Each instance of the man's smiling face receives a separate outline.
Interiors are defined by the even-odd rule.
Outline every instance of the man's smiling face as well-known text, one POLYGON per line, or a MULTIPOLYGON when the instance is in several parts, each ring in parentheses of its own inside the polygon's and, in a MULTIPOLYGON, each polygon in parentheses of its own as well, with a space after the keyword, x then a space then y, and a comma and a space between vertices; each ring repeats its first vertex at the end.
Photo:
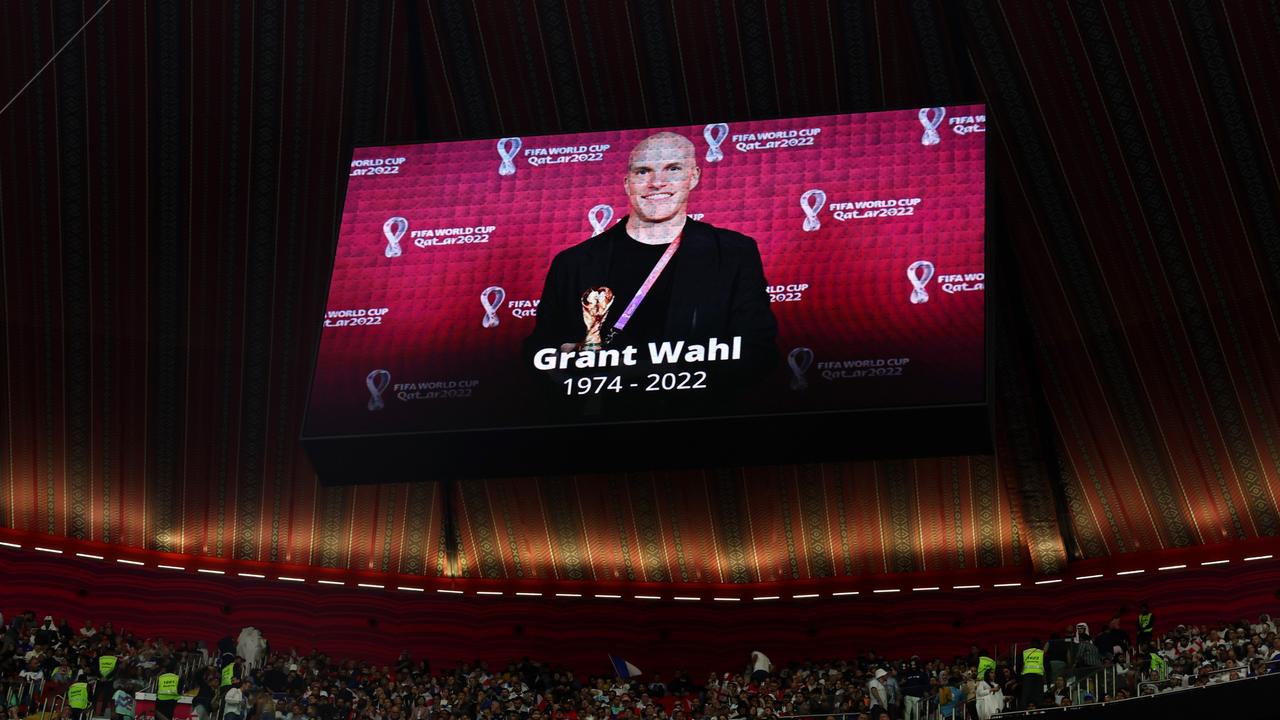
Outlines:
POLYGON ((689 140, 677 134, 664 132, 649 137, 639 143, 632 151, 623 185, 629 198, 632 215, 646 223, 661 223, 685 213, 690 191, 699 184, 700 170, 696 163, 695 148, 689 140))

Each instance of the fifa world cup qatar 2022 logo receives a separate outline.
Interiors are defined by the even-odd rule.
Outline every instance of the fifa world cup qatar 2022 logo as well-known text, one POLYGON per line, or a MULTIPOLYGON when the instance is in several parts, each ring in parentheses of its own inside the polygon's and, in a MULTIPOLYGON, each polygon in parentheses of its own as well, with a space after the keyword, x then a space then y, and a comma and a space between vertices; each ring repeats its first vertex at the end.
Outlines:
POLYGON ((805 375, 812 365, 814 358, 814 352, 809 347, 796 347, 789 352, 787 359, 787 363, 792 373, 789 384, 791 390, 798 391, 806 389, 809 385, 805 375))
POLYGON ((384 250, 384 255, 389 258, 399 257, 403 254, 400 242, 409 229, 409 223, 407 219, 399 216, 388 218, 383 227, 383 234, 387 244, 384 250))
POLYGON ((605 204, 599 204, 592 207, 588 212, 588 220, 593 229, 592 237, 599 235, 607 229, 613 218, 614 212, 612 206, 605 204))
POLYGON ((920 304, 928 302, 929 296, 926 286, 933 277, 935 272, 935 266, 929 260, 919 260, 910 264, 907 269, 907 276, 912 286, 912 290, 909 299, 912 304, 920 304))
POLYGON ((507 137, 498 140, 496 148, 501 160, 498 171, 499 175, 504 176, 514 175, 516 172, 516 167, 513 161, 518 154, 522 146, 522 141, 520 137, 507 137))
POLYGON ((918 119, 924 129, 921 139, 921 144, 925 146, 937 145, 942 141, 937 130, 941 125, 946 114, 946 110, 943 106, 933 108, 923 108, 918 111, 918 119))
POLYGON ((383 394, 390 385, 391 377, 390 372, 384 369, 376 369, 367 374, 365 385, 371 397, 367 403, 367 409, 372 412, 384 409, 385 404, 382 398, 383 394))
POLYGON ((821 222, 818 217, 826 202, 826 195, 823 190, 815 188, 805 191, 800 197, 800 206, 804 212, 805 216, 802 227, 805 232, 812 232, 818 230, 821 226, 821 222))
POLYGON ((493 328, 498 326, 500 322, 497 312, 501 307, 506 295, 504 288, 495 285, 486 288, 480 295, 480 301, 485 312, 482 322, 482 328, 493 328))
POLYGON ((718 162, 725 158, 720 146, 729 135, 729 126, 724 123, 715 123, 709 124, 704 127, 703 135, 708 145, 708 149, 705 155, 706 162, 718 162))

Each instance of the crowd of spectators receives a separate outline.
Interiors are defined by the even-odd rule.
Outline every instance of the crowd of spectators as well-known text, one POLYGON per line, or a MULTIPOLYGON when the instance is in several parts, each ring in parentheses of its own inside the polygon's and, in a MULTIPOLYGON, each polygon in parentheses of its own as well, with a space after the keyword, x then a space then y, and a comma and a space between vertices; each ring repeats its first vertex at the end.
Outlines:
MULTIPOLYGON (((499 668, 476 660, 435 669, 406 650, 393 666, 334 659, 321 653, 269 652, 254 668, 238 657, 230 637, 210 649, 201 644, 144 637, 86 620, 76 626, 66 620, 24 612, 0 621, 0 704, 9 720, 32 714, 39 699, 65 692, 72 682, 92 682, 90 715, 135 720, 134 693, 153 687, 157 674, 184 669, 181 692, 192 697, 193 713, 201 720, 614 720, 739 720, 807 716, 878 720, 906 718, 987 718, 1000 710, 1112 700, 1189 686, 1217 683, 1276 670, 1280 657, 1276 626, 1269 617, 1200 626, 1178 626, 1155 638, 1152 613, 1145 611, 1132 640, 1119 614, 1093 637, 1085 624, 1072 626, 1043 645, 1043 676, 1027 675, 1021 647, 999 656, 976 646, 950 660, 865 653, 844 659, 795 662, 775 667, 763 652, 753 652, 735 671, 633 678, 586 676, 528 658, 499 668), (104 681, 100 658, 109 655, 118 659, 104 681)), ((62 717, 73 717, 71 707, 60 707, 62 717)))

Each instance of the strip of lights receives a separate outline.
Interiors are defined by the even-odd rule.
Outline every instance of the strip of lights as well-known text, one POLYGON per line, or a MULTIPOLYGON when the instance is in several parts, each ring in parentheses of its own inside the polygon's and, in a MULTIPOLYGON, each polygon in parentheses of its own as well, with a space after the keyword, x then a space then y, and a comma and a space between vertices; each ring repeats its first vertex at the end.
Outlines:
MULTIPOLYGON (((32 545, 31 550, 51 554, 62 555, 69 551, 57 548, 32 545)), ((1254 562, 1274 559, 1274 553, 1243 557, 1243 562, 1254 562)), ((104 561, 105 557, 96 553, 74 552, 76 558, 104 561)), ((145 567, 146 561, 115 557, 115 562, 127 565, 145 567)), ((1157 571, 1171 571, 1187 569, 1188 563, 1157 566, 1157 571)), ((1228 558, 1199 562, 1202 567, 1225 565, 1233 562, 1228 558)), ((1075 576, 1076 582, 1104 578, 1104 572, 1075 576)), ((1118 577, 1142 574, 1148 572, 1144 567, 1114 573, 1118 577)), ((197 567, 195 572, 214 575, 227 575, 229 571, 197 567)), ((266 580, 266 574, 236 571, 235 576, 266 580)), ((714 596, 708 599, 721 602, 739 602, 748 598, 740 597, 714 596)), ((802 593, 789 596, 794 600, 820 598, 822 593, 802 593)), ((167 570, 185 572, 187 567, 158 563, 155 567, 167 570)), ((1034 585, 1061 584, 1065 578, 1053 578, 1034 581, 1034 585)), ((277 576, 280 581, 302 583, 309 582, 305 577, 277 576)), ((904 592, 902 588, 872 589, 872 594, 888 594, 904 592)), ((565 598, 581 598, 584 594, 571 592, 556 592, 548 594, 565 598)), ((318 579, 316 583, 324 585, 345 586, 347 582, 338 580, 318 579)), ((372 583, 356 582, 357 587, 371 589, 386 589, 385 585, 372 583)), ((831 597, 859 596, 860 590, 832 592, 831 597)), ((754 601, 770 601, 782 599, 778 594, 750 597, 754 601)), ((543 597, 544 592, 516 591, 513 595, 527 597, 543 597)), ((981 584, 951 585, 952 590, 981 589, 981 584)), ((992 588, 1022 587, 1022 582, 993 583, 992 588)), ((911 592, 939 591, 940 586, 910 587, 911 592)), ((672 596, 675 601, 701 601, 708 598, 689 596, 672 596)), ((507 594, 502 591, 478 590, 475 595, 500 596, 507 594)), ((464 590, 439 588, 434 591, 443 594, 467 594, 464 590)), ((23 549, 23 544, 0 540, 0 547, 23 549)), ((592 596, 601 599, 622 599, 623 595, 598 593, 592 596)), ((395 586, 399 590, 413 592, 426 592, 425 588, 409 586, 395 586)), ((633 595, 636 600, 662 600, 659 595, 633 595)))

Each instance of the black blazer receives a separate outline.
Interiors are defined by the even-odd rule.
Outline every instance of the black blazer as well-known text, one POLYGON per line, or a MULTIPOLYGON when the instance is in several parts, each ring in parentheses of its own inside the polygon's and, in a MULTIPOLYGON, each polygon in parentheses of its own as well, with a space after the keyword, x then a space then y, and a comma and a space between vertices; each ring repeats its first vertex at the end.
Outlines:
MULTIPOLYGON (((656 340, 699 342, 713 337, 726 342, 736 335, 743 338, 743 360, 739 368, 760 372, 774 367, 778 354, 776 344, 777 324, 771 308, 757 242, 743 234, 688 219, 672 265, 665 272, 675 273, 664 337, 656 340)), ((529 359, 540 349, 582 342, 586 329, 582 319, 581 294, 588 288, 606 285, 614 241, 626 238, 626 216, 607 231, 558 253, 549 268, 538 309, 535 328, 525 342, 525 354, 529 359)), ((632 298, 617 297, 607 316, 603 335, 607 333, 632 298)), ((641 347, 641 357, 648 351, 641 347)))

